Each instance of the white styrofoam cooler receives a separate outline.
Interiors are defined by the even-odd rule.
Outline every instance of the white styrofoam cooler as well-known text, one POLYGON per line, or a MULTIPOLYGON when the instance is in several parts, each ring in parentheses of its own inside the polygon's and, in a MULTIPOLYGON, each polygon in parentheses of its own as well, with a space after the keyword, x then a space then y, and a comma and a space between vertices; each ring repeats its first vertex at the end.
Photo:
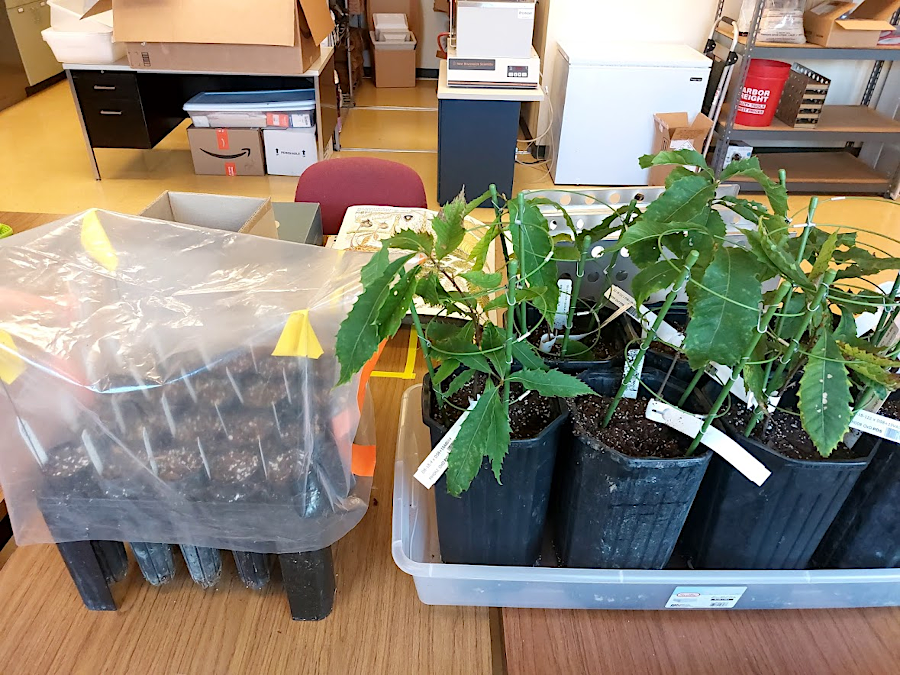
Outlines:
POLYGON ((42 38, 50 47, 56 59, 62 63, 95 64, 101 65, 114 63, 125 56, 125 43, 114 42, 112 28, 102 31, 64 31, 51 27, 41 31, 42 38))
POLYGON ((298 90, 238 92, 209 92, 198 94, 185 103, 184 109, 190 116, 194 125, 203 128, 238 128, 290 127, 309 128, 315 125, 315 90, 309 89, 298 90))
POLYGON ((665 610, 678 589, 706 589, 714 593, 740 589, 739 598, 732 609, 783 609, 900 606, 900 569, 871 570, 729 571, 691 570, 608 570, 544 567, 508 567, 441 563, 433 494, 412 477, 418 466, 431 450, 429 433, 421 419, 421 384, 408 389, 402 398, 395 467, 392 524, 392 555, 399 568, 413 577, 420 600, 428 605, 447 605, 532 608, 665 610))
POLYGON ((684 45, 670 44, 614 43, 598 44, 561 40, 558 45, 559 54, 553 78, 554 86, 550 94, 554 111, 551 166, 554 182, 559 185, 648 185, 649 171, 639 167, 638 158, 652 151, 654 135, 654 114, 685 111, 691 120, 700 112, 710 72, 712 60, 684 45))

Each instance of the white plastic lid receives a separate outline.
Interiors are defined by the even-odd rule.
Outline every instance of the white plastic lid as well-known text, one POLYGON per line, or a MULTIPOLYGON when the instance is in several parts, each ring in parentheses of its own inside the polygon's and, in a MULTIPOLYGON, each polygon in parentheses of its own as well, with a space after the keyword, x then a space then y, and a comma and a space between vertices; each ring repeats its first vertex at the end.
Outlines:
POLYGON ((253 111, 270 110, 277 111, 310 110, 315 109, 315 90, 309 89, 301 90, 286 90, 243 92, 209 92, 198 94, 186 102, 183 109, 187 112, 222 111, 253 111))
POLYGON ((381 29, 404 29, 408 28, 407 15, 400 13, 374 13, 373 17, 376 30, 381 29))
POLYGON ((568 41, 564 39, 558 43, 561 52, 572 66, 640 66, 676 68, 680 67, 707 68, 711 67, 712 60, 690 47, 682 44, 638 43, 633 42, 593 44, 579 41, 568 41))

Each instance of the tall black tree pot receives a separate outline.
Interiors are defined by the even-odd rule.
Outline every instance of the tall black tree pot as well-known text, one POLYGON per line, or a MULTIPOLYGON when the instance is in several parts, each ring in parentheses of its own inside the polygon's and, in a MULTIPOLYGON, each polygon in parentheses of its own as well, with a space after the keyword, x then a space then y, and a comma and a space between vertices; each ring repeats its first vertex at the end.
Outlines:
MULTIPOLYGON (((602 568, 661 569, 668 562, 710 459, 710 454, 701 446, 698 455, 676 459, 630 457, 594 439, 573 436, 567 447, 561 449, 554 499, 555 509, 556 541, 562 564, 569 567, 602 568)), ((614 396, 621 382, 622 372, 606 371, 583 372, 580 378, 601 395, 614 396)), ((670 378, 663 389, 662 396, 676 403, 684 391, 684 383, 670 378)), ((662 387, 666 374, 652 369, 642 371, 642 381, 658 392, 662 387)), ((691 412, 701 413, 709 409, 708 402, 698 396, 692 398, 687 406, 691 412)), ((649 397, 647 391, 641 387, 640 398, 649 397)), ((685 437, 685 450, 690 442, 685 437)))
MULTIPOLYGON (((799 460, 786 457, 754 439, 744 437, 743 433, 729 424, 724 424, 727 433, 770 470, 771 474, 762 486, 757 486, 719 457, 714 457, 699 491, 685 528, 685 550, 696 569, 805 569, 817 547, 860 476, 869 463, 871 456, 852 460, 799 460)), ((740 405, 733 398, 732 405, 740 405)))
MULTIPOLYGON (((502 469, 503 486, 497 483, 491 470, 489 459, 485 459, 470 488, 459 497, 451 496, 447 491, 446 476, 442 476, 434 486, 441 559, 446 563, 522 566, 532 566, 539 557, 548 506, 557 449, 563 433, 567 416, 558 402, 553 403, 559 416, 534 439, 512 441, 502 469)), ((448 430, 434 415, 430 378, 426 377, 423 384, 423 420, 429 429, 433 448, 448 430)))

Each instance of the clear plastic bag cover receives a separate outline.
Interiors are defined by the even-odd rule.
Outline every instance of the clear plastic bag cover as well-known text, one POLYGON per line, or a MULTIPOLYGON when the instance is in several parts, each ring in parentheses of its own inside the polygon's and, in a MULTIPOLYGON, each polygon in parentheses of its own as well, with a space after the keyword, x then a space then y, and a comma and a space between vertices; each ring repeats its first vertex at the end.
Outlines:
POLYGON ((360 291, 359 276, 369 254, 339 251, 99 211, 91 211, 0 241, 0 477, 18 544, 90 540, 161 542, 276 553, 318 550, 335 542, 357 524, 367 509, 372 478, 352 475, 351 452, 360 419, 359 378, 339 388, 334 346, 337 329, 360 291), (272 356, 288 325, 287 352, 320 356, 272 356))
MULTIPOLYGON (((762 13, 759 32, 757 40, 761 42, 770 42, 794 44, 802 44, 806 43, 803 20, 806 0, 766 0, 762 13)), ((740 32, 748 33, 756 0, 744 0, 739 16, 738 27, 740 32)))

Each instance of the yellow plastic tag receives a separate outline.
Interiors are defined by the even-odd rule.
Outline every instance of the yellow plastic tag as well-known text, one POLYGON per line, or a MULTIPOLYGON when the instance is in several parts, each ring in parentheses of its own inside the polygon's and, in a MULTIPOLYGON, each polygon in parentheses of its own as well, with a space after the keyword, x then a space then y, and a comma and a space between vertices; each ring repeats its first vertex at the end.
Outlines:
POLYGON ((11 384, 25 371, 25 364, 23 360, 20 356, 11 335, 4 331, 0 330, 0 380, 7 384, 11 384))
POLYGON ((309 320, 309 309, 292 312, 286 323, 285 327, 273 352, 272 356, 289 356, 306 357, 314 359, 318 359, 324 352, 309 320))
POLYGON ((111 272, 115 272, 118 266, 118 257, 108 237, 97 216, 96 209, 92 209, 83 217, 81 236, 81 242, 86 252, 98 263, 111 272))

